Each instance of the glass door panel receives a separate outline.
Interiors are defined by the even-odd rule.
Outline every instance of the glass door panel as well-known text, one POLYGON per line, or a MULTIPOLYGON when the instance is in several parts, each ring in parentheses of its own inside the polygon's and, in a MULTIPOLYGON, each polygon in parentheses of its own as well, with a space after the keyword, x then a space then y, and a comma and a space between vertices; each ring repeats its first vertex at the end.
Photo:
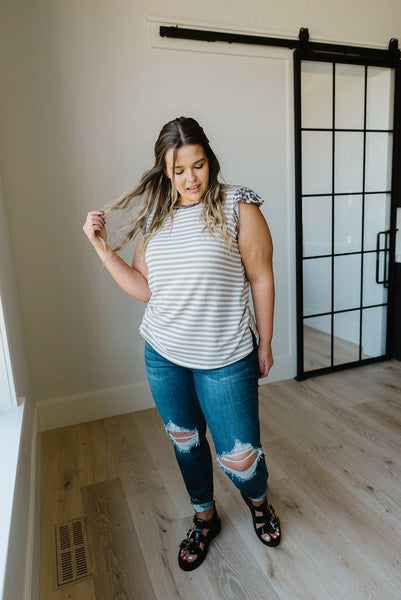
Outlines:
POLYGON ((366 163, 365 186, 366 192, 385 192, 391 190, 392 158, 392 150, 393 138, 392 134, 379 132, 367 132, 366 137, 366 163))
POLYGON ((376 250, 377 240, 377 232, 386 230, 386 229, 390 220, 390 214, 391 198, 390 194, 372 194, 365 197, 364 232, 364 249, 367 251, 371 251, 376 250))
POLYGON ((331 239, 332 231, 331 198, 323 196, 312 196, 303 198, 302 224, 303 230, 303 257, 319 256, 331 254, 332 243, 331 239))
POLYGON ((359 360, 360 319, 360 310, 355 311, 343 312, 334 315, 333 337, 333 364, 337 365, 357 361, 359 360))
POLYGON ((364 115, 365 71, 364 66, 348 64, 337 64, 335 78, 335 124, 337 129, 363 129, 364 125, 364 115))
POLYGON ((334 202, 334 230, 335 234, 334 241, 334 254, 355 252, 359 252, 361 247, 362 225, 362 195, 346 195, 344 196, 336 196, 334 202))
POLYGON ((363 331, 362 338, 362 344, 363 354, 365 358, 369 358, 381 356, 386 353, 386 340, 387 318, 387 307, 382 306, 362 310, 363 331))
POLYGON ((360 306, 361 280, 361 258, 360 254, 345 256, 334 256, 334 311, 340 311, 353 309, 360 306))
POLYGON ((331 363, 331 315, 308 318, 304 320, 303 330, 305 341, 305 351, 304 358, 306 370, 312 370, 330 367, 331 363))
POLYGON ((304 131, 302 135, 303 156, 302 169, 302 187, 304 195, 311 194, 322 194, 331 192, 332 184, 332 151, 331 146, 332 134, 327 132, 315 131, 304 131))
POLYGON ((364 258, 363 298, 363 306, 369 306, 387 303, 388 295, 388 289, 381 284, 376 283, 376 277, 377 267, 379 275, 384 273, 385 263, 384 256, 384 252, 380 252, 378 257, 375 253, 367 253, 364 258))
POLYGON ((307 316, 330 312, 331 308, 331 258, 319 258, 317 259, 309 259, 304 261, 303 270, 303 278, 305 283, 303 300, 305 317, 307 316))
POLYGON ((361 193, 363 189, 363 168, 364 138, 363 133, 355 132, 335 132, 335 193, 361 193))
POLYGON ((367 119, 367 128, 371 130, 390 130, 393 128, 394 116, 394 69, 391 69, 382 67, 368 66, 367 73, 367 109, 366 113, 367 119))
POLYGON ((332 73, 333 69, 332 64, 323 62, 308 62, 303 65, 301 76, 302 80, 301 91, 302 128, 330 128, 332 120, 332 90, 333 80, 332 73))

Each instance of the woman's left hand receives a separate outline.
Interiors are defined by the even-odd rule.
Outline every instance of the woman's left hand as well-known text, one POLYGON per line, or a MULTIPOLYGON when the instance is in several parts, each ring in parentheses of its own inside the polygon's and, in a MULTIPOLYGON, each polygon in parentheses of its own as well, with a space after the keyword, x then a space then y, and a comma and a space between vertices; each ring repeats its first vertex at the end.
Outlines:
POLYGON ((259 344, 258 351, 259 368, 260 374, 260 378, 264 378, 268 376, 270 369, 274 363, 272 352, 270 344, 259 344))

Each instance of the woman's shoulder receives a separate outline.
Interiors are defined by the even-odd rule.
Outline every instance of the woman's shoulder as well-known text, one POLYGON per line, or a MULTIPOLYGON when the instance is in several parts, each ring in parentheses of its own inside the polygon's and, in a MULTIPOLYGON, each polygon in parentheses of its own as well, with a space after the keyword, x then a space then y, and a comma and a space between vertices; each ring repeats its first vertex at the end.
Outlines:
POLYGON ((225 193, 226 203, 226 209, 228 213, 232 215, 232 220, 234 227, 234 235, 236 240, 238 240, 239 230, 239 203, 242 202, 248 204, 255 204, 259 206, 263 203, 263 199, 255 192, 248 187, 237 185, 230 185, 224 184, 223 189, 225 193))
POLYGON ((228 184, 224 184, 222 187, 227 199, 231 200, 234 206, 238 204, 240 201, 246 203, 253 203, 259 205, 263 204, 263 199, 253 190, 245 186, 228 184))

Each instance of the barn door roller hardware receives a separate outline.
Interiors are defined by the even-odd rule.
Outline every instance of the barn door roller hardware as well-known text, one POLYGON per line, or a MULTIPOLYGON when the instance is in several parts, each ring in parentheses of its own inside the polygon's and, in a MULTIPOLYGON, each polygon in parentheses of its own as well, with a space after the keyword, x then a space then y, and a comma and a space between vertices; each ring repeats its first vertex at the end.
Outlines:
POLYGON ((178 26, 160 26, 160 36, 171 38, 210 42, 222 42, 242 44, 285 47, 292 49, 298 49, 309 50, 319 52, 327 52, 360 57, 383 58, 387 59, 391 57, 395 60, 400 60, 400 51, 398 45, 398 39, 392 38, 389 43, 388 49, 382 49, 316 42, 311 42, 309 38, 309 32, 308 28, 300 28, 298 39, 290 39, 261 36, 194 29, 182 28, 178 26))

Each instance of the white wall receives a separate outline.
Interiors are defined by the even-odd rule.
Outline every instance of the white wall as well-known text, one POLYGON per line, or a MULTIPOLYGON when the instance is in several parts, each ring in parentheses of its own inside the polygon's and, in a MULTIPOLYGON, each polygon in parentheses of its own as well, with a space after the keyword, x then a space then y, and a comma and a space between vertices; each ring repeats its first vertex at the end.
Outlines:
MULTIPOLYGON (((276 274, 279 292, 275 347, 276 356, 290 357, 282 376, 294 376, 294 346, 293 229, 291 212, 292 174, 287 164, 283 170, 274 160, 276 149, 286 158, 292 143, 291 122, 286 123, 288 135, 283 141, 276 136, 283 128, 273 126, 277 115, 252 113, 253 89, 244 102, 240 132, 255 130, 255 118, 260 118, 263 127, 271 126, 272 135, 266 138, 266 163, 260 166, 260 155, 253 156, 251 143, 248 154, 240 156, 232 149, 236 139, 231 100, 241 88, 228 90, 226 107, 213 110, 214 88, 225 84, 216 80, 215 64, 230 71, 236 68, 233 58, 210 55, 208 76, 199 81, 198 54, 150 48, 146 20, 150 16, 161 16, 183 24, 193 21, 296 37, 301 26, 309 27, 312 38, 384 46, 391 37, 398 37, 401 23, 401 4, 396 0, 321 1, 289 2, 226 0, 205 0, 201 3, 178 0, 169 3, 159 0, 74 1, 44 0, 28 3, 18 0, 3 0, 0 48, 3 93, 0 99, 0 158, 19 282, 35 398, 47 415, 54 411, 44 426, 55 426, 57 414, 70 420, 78 407, 89 407, 84 418, 92 418, 94 402, 104 411, 113 410, 111 403, 116 396, 126 409, 142 407, 151 402, 146 390, 141 338, 137 332, 143 309, 120 291, 100 266, 81 229, 86 212, 107 202, 133 183, 152 162, 152 145, 162 123, 180 114, 197 114, 222 159, 225 176, 265 193, 276 247, 276 274), (190 95, 194 81, 204 92, 197 99, 190 95), (260 169, 265 167, 265 184, 260 186, 260 169)), ((272 89, 265 106, 286 107, 292 93, 289 84, 286 89, 272 89)))

